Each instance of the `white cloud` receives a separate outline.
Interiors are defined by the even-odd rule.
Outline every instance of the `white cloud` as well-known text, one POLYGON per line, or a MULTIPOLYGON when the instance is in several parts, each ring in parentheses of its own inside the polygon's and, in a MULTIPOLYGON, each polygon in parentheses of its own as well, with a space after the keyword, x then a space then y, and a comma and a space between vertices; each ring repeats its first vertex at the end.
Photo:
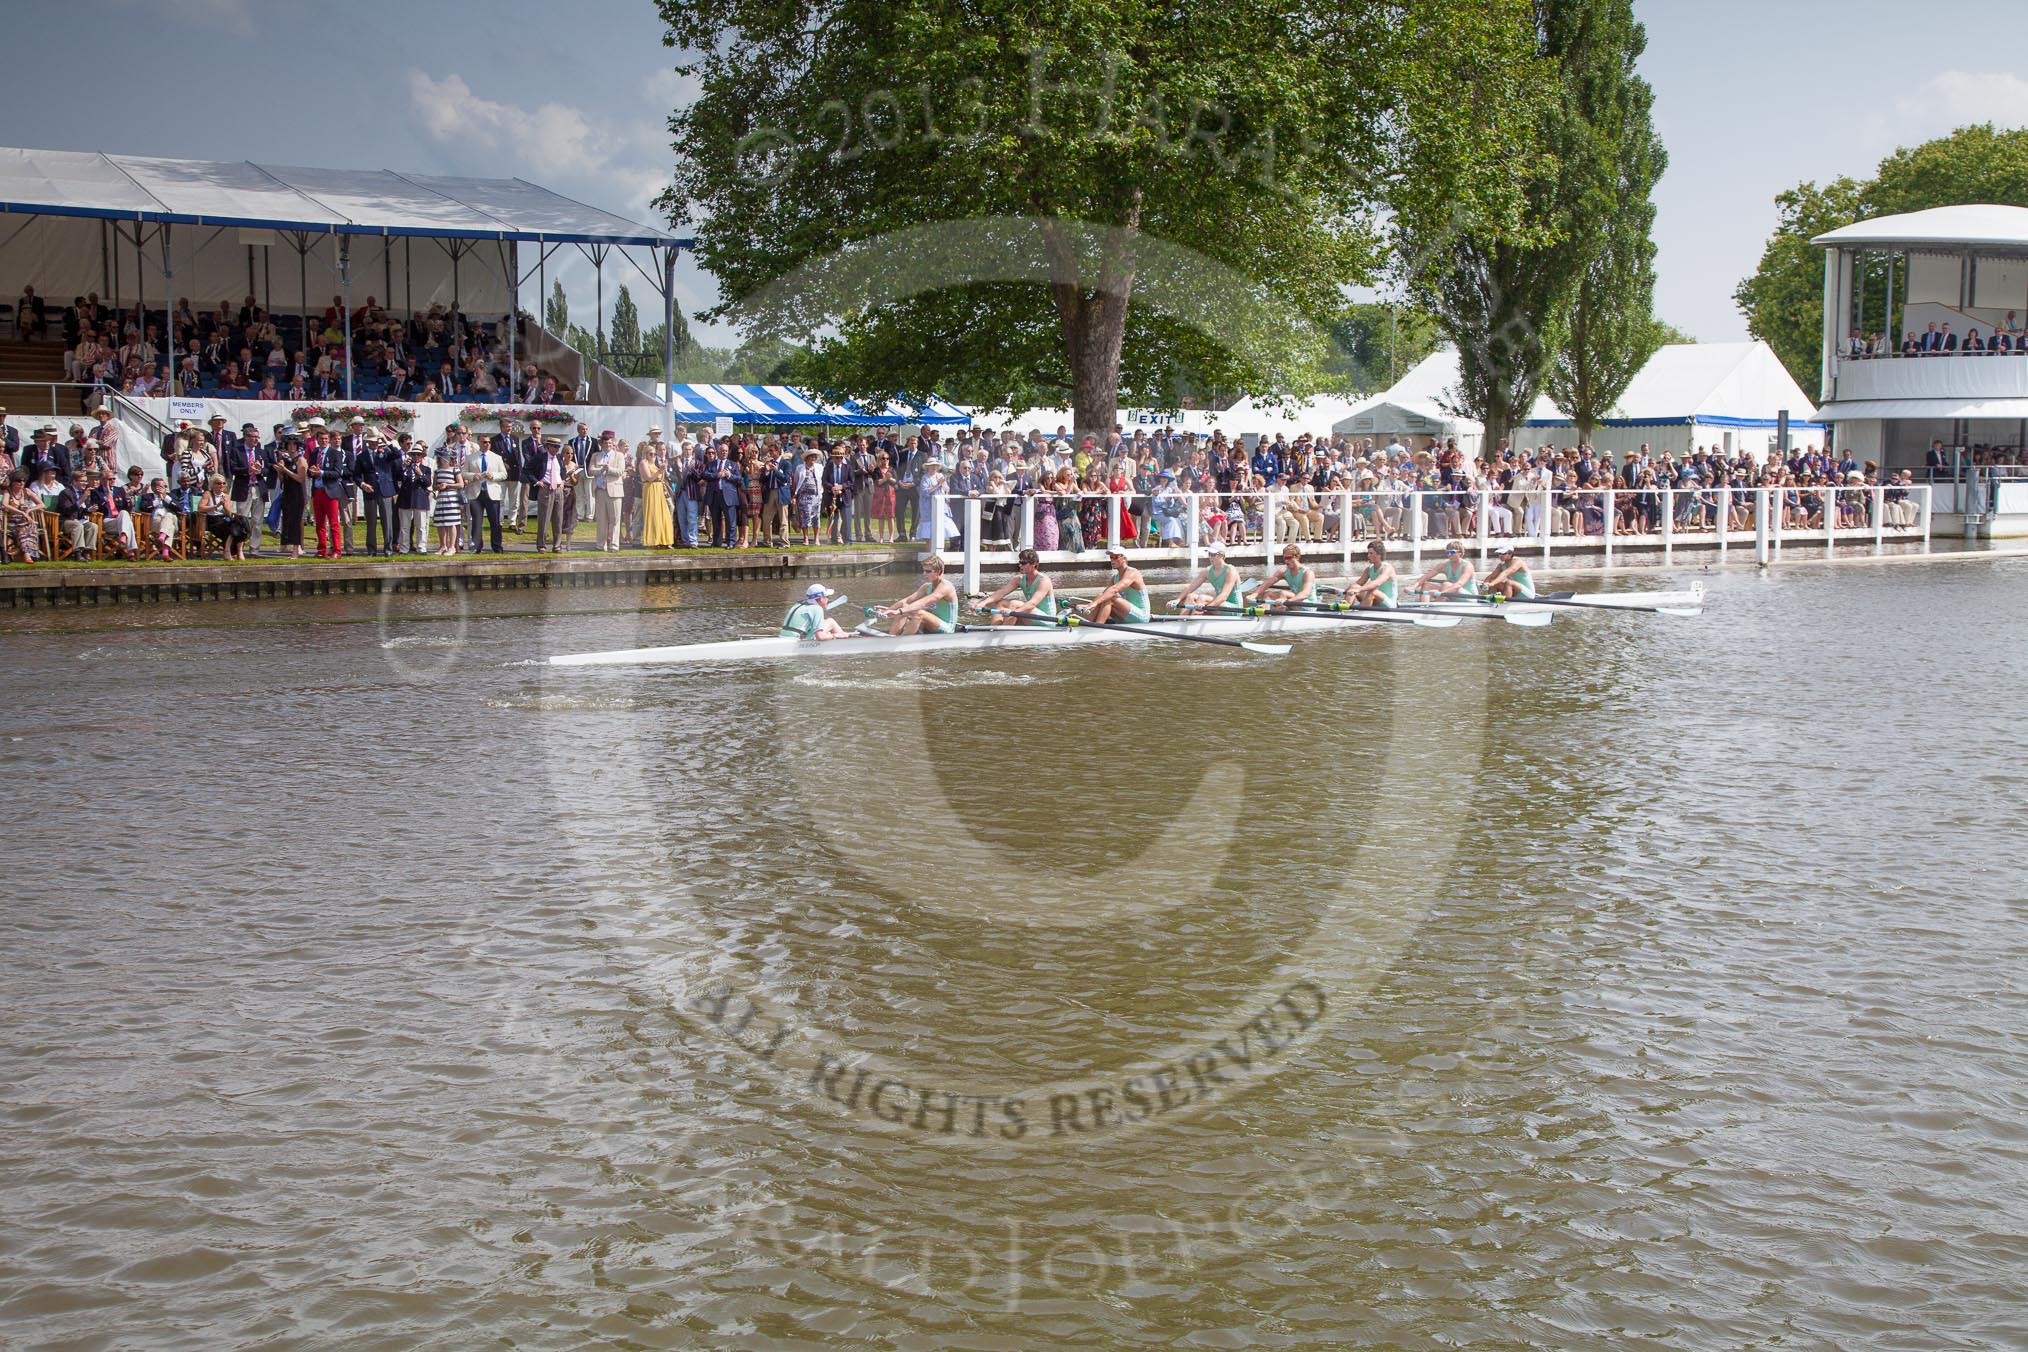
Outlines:
POLYGON ((414 68, 407 72, 410 105, 426 133, 438 144, 507 152, 516 163, 510 172, 592 184, 602 199, 594 204, 638 217, 647 217, 652 200, 667 186, 667 171, 661 163, 668 150, 658 103, 644 105, 640 120, 614 124, 598 123, 577 106, 551 101, 530 109, 482 96, 460 75, 433 76, 414 68))
POLYGON ((1975 72, 1951 70, 1933 75, 1910 90, 1896 96, 1895 105, 1899 119, 1943 132, 1968 124, 1992 121, 2005 124, 2016 120, 2024 101, 2028 101, 2028 80, 2008 72, 1975 72))

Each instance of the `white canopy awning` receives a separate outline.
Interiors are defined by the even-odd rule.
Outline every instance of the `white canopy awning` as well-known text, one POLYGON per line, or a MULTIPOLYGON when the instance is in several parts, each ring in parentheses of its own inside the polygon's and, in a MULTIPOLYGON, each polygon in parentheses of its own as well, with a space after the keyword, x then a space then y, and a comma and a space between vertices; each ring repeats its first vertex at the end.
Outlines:
POLYGON ((1934 399, 1851 400, 1824 405, 1818 412, 1818 421, 1825 423, 1883 419, 1950 420, 2011 420, 2028 419, 2028 398, 1941 398, 1934 399))
POLYGON ((668 233, 595 208, 519 179, 499 180, 401 173, 389 170, 346 170, 0 147, 0 212, 302 231, 322 234, 432 237, 671 247, 687 243, 668 233))

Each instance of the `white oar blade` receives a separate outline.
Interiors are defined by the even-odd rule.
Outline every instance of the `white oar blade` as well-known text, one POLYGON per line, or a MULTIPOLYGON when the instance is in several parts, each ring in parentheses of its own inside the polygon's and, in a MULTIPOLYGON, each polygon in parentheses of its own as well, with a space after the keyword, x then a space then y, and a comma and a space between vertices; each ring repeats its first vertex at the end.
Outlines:
POLYGON ((1502 613, 1502 617, 1510 624, 1522 627, 1545 627, 1553 621, 1552 611, 1544 610, 1509 610, 1502 613))
POLYGON ((1694 607, 1666 607, 1656 608, 1655 613, 1678 617, 1699 617, 1703 612, 1703 607, 1698 606, 1694 607))
POLYGON ((1248 651, 1264 655, 1286 655, 1291 649, 1291 645, 1267 643, 1250 640, 1240 640, 1239 646, 1248 651))
POLYGON ((846 595, 841 593, 828 602, 825 607, 827 613, 845 604, 850 598, 846 595))
POLYGON ((1444 629, 1458 627, 1462 622, 1462 617, 1455 615, 1418 615, 1411 616, 1417 626, 1444 629))

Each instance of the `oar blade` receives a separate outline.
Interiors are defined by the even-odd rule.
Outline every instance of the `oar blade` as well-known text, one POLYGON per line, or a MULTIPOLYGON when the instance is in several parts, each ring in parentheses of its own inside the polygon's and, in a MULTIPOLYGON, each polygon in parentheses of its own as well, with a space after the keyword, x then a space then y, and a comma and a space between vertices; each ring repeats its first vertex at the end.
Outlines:
POLYGON ((1552 612, 1543 609, 1527 610, 1509 609, 1501 611, 1501 617, 1513 626, 1536 628, 1549 626, 1553 618, 1552 612))
POLYGON ((1409 618, 1419 627, 1446 629, 1458 627, 1462 622, 1462 616, 1455 615, 1411 614, 1409 618))
POLYGON ((1237 645, 1247 651, 1259 654, 1277 656, 1287 654, 1291 649, 1291 645, 1283 643, 1269 643, 1252 640, 1240 640, 1237 645))
POLYGON ((847 603, 849 599, 847 595, 840 593, 831 600, 825 606, 825 611, 828 613, 847 603))

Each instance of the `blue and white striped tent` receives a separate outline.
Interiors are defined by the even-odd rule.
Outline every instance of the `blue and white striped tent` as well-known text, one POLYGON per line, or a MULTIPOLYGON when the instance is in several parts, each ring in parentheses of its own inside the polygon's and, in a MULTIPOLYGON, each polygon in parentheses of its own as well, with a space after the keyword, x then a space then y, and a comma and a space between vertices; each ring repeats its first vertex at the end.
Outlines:
POLYGON ((938 426, 970 426, 971 417, 947 401, 933 395, 920 403, 910 399, 891 399, 877 410, 859 401, 845 401, 845 407, 855 413, 876 417, 883 421, 938 426))
POLYGON ((934 397, 919 407, 911 401, 893 400, 877 409, 847 401, 827 402, 794 387, 715 384, 676 384, 670 394, 671 407, 680 421, 709 422, 728 417, 737 425, 770 425, 893 426, 905 424, 970 425, 970 417, 948 402, 934 397))

